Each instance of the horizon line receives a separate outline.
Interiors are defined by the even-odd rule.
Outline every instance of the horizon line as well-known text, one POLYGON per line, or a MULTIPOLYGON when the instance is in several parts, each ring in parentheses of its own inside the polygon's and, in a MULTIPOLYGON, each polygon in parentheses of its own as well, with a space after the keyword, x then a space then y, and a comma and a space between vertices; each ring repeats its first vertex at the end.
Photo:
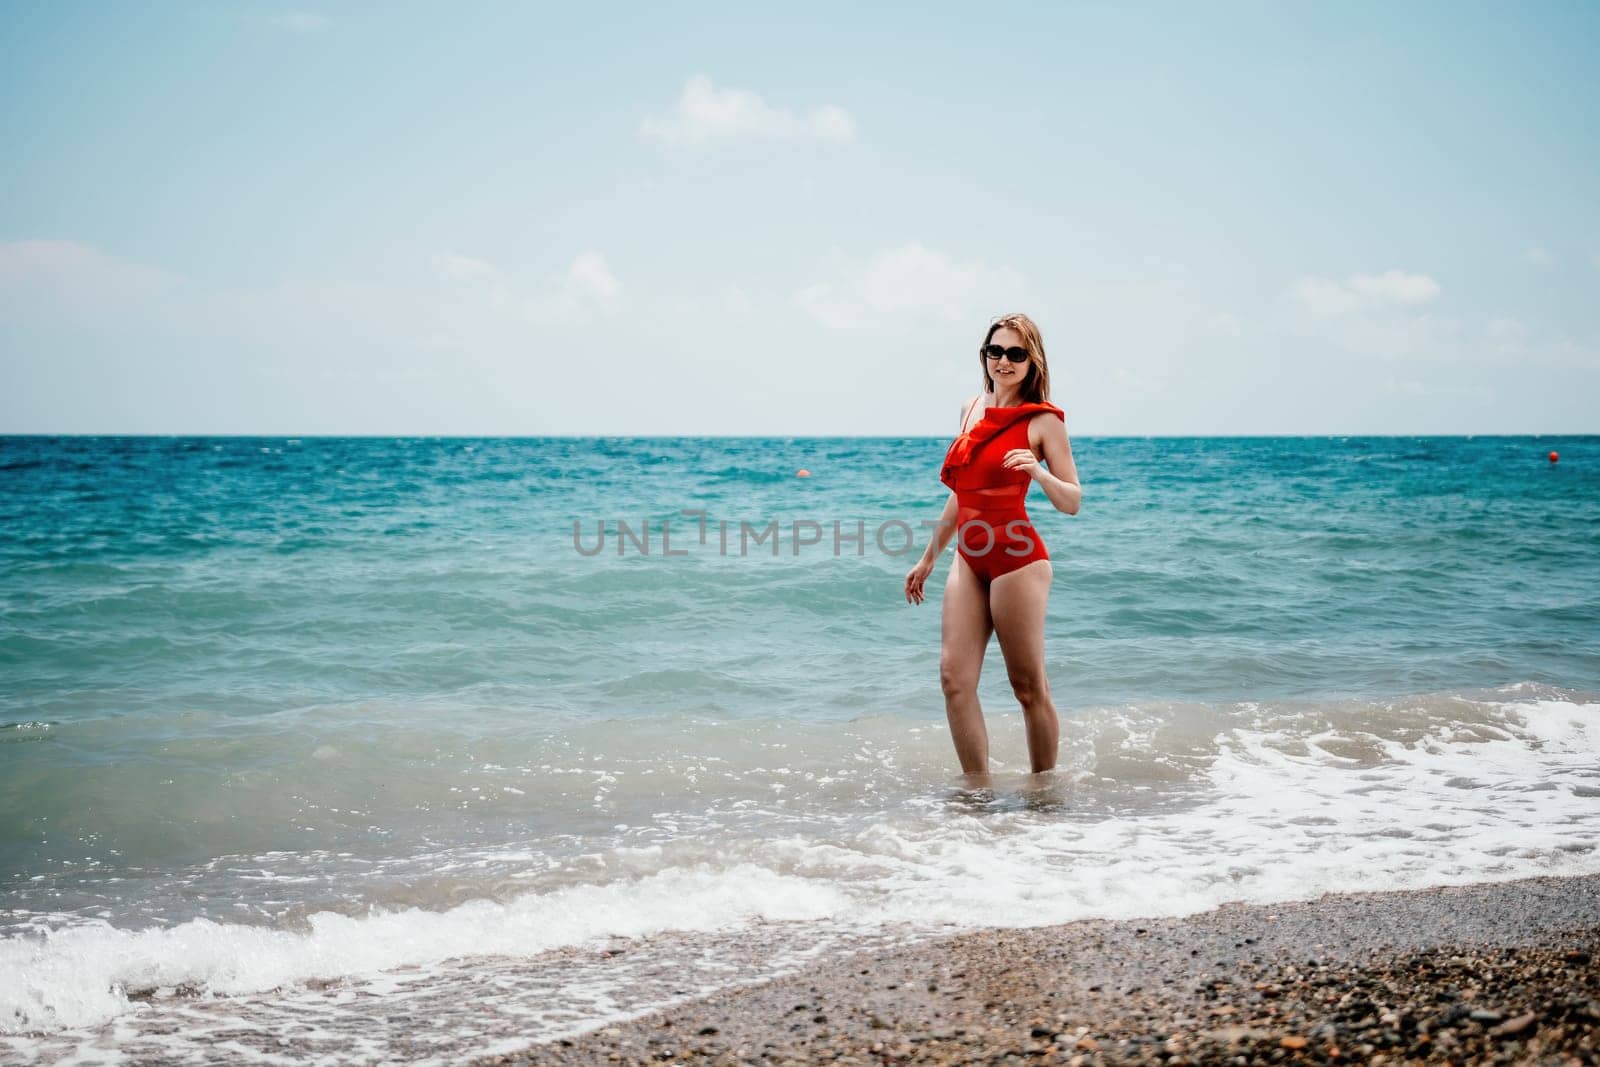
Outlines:
MULTIPOLYGON (((956 435, 932 434, 820 434, 811 433, 771 434, 724 433, 720 434, 659 433, 645 434, 609 433, 560 434, 362 433, 288 433, 134 432, 97 431, 89 432, 0 432, 0 440, 42 438, 137 438, 160 439, 209 438, 232 440, 273 439, 288 441, 374 439, 470 440, 727 439, 782 440, 805 439, 876 439, 885 440, 918 439, 947 440, 956 435)), ((1074 433, 1073 439, 1327 439, 1376 438, 1387 439, 1414 438, 1573 438, 1600 437, 1600 431, 1448 432, 1401 432, 1389 433, 1355 432, 1289 433, 1074 433)))

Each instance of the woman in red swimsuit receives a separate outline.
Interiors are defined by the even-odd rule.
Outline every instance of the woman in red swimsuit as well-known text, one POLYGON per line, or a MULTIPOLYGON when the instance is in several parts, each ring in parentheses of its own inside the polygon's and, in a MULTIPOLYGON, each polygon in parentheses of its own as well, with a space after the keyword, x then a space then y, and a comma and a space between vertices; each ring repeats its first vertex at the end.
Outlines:
POLYGON ((1029 317, 1017 313, 994 320, 979 351, 985 390, 962 408, 962 430, 947 450, 940 480, 952 489, 933 540, 906 577, 906 599, 916 605, 924 600, 924 583, 952 536, 957 538, 957 553, 946 582, 942 610, 941 684, 954 743, 964 774, 987 776, 989 740, 976 688, 991 631, 998 636, 1012 689, 1023 710, 1032 772, 1038 773, 1055 767, 1060 726, 1044 667, 1044 625, 1052 568, 1043 542, 1028 520, 1024 502, 1030 482, 1038 482, 1054 508, 1068 514, 1077 514, 1082 496, 1061 409, 1049 403, 1049 375, 1040 331, 1029 317))

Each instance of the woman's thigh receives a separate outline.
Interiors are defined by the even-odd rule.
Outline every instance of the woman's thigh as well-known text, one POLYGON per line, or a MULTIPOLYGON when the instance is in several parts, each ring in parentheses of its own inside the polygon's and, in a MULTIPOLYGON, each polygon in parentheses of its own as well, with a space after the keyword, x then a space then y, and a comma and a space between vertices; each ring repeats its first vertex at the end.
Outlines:
POLYGON ((990 585, 989 603, 994 630, 999 639, 1008 674, 1012 681, 1034 681, 1044 685, 1044 634, 1046 610, 1052 577, 1052 566, 1050 560, 1036 560, 1016 570, 995 578, 990 585))
POLYGON ((947 680, 969 685, 976 685, 983 657, 993 628, 988 593, 984 585, 960 553, 956 552, 945 584, 941 617, 941 676, 947 680))

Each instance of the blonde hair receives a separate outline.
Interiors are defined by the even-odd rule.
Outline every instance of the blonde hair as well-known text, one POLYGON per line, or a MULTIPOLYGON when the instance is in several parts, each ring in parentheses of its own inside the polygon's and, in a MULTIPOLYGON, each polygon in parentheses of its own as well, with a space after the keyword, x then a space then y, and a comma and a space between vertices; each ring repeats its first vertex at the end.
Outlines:
POLYGON ((988 372, 987 363, 981 350, 990 343, 995 332, 1002 328, 1009 328, 1019 333, 1030 356, 1028 377, 1022 382, 1021 393, 1023 402, 1043 403, 1049 401, 1049 375, 1044 346, 1038 326, 1026 314, 1014 313, 1000 316, 994 319, 989 326, 979 350, 980 370, 986 392, 994 392, 994 382, 988 372))

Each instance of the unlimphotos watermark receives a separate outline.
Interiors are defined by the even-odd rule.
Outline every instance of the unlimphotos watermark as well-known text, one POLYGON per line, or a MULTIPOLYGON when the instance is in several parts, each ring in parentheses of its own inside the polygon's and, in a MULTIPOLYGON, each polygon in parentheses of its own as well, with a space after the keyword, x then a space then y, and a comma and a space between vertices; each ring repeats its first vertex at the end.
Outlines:
MULTIPOLYGON (((752 556, 769 548, 771 557, 778 557, 786 543, 792 556, 799 556, 802 549, 831 544, 832 555, 845 556, 849 545, 857 556, 864 556, 869 542, 882 554, 897 558, 921 550, 914 527, 904 520, 890 519, 876 523, 869 538, 865 519, 820 521, 812 518, 789 518, 786 525, 776 518, 761 524, 747 520, 709 519, 705 509, 682 509, 679 515, 691 520, 689 534, 674 547, 671 519, 630 521, 625 519, 593 519, 592 536, 585 528, 585 520, 573 519, 573 547, 581 556, 594 557, 605 553, 614 535, 615 555, 633 554, 678 557, 690 555, 694 547, 714 546, 719 555, 752 556)), ((955 533, 962 548, 969 555, 984 556, 995 550, 1018 558, 1034 551, 1033 527, 1026 518, 1013 518, 1000 527, 976 517, 960 524, 955 533)), ((937 520, 922 520, 916 526, 937 532, 942 524, 937 520)))

